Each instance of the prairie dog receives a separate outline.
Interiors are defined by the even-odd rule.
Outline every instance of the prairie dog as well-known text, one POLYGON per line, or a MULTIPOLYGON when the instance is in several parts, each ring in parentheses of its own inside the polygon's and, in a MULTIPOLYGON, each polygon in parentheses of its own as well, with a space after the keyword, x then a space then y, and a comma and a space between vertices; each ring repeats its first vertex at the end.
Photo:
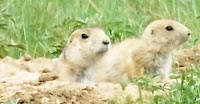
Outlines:
POLYGON ((119 82, 122 77, 125 76, 129 78, 130 79, 135 78, 133 77, 138 76, 146 74, 154 74, 159 75, 160 79, 161 78, 169 77, 168 76, 170 72, 172 63, 172 51, 179 47, 179 46, 185 42, 186 42, 190 35, 190 30, 182 24, 176 21, 172 20, 166 20, 162 19, 164 20, 157 20, 149 24, 145 29, 140 39, 133 39, 135 38, 125 40, 113 46, 102 58, 99 62, 90 68, 90 70, 95 70, 96 72, 95 71, 94 81, 99 82, 105 81, 112 82, 119 82))
POLYGON ((88 78, 90 77, 90 73, 87 73, 87 68, 94 64, 96 61, 97 60, 102 57, 102 56, 110 47, 110 40, 106 35, 102 29, 96 28, 86 28, 82 29, 78 29, 73 32, 69 38, 68 42, 65 47, 63 51, 59 57, 58 63, 56 67, 56 70, 58 70, 60 80, 73 81, 84 82, 88 78))

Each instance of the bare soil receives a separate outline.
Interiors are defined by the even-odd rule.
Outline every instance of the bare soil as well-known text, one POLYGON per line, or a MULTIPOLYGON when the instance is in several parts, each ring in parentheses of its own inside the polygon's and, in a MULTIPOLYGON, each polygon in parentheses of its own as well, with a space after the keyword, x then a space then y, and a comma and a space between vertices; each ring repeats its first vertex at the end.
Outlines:
MULTIPOLYGON (((130 96, 134 98, 134 99, 138 99, 139 95, 137 85, 131 83, 127 86, 125 90, 122 90, 120 84, 106 83, 89 84, 70 82, 66 82, 58 81, 56 76, 48 74, 48 72, 51 72, 54 68, 56 64, 56 59, 40 58, 34 59, 27 55, 19 59, 14 59, 7 57, 0 59, 0 102, 7 102, 11 100, 16 100, 20 103, 24 103, 29 102, 36 104, 107 104, 110 99, 122 99, 126 96, 130 96), (42 74, 43 72, 43 77, 38 77, 42 74)), ((176 54, 174 62, 176 67, 180 71, 183 69, 187 69, 191 67, 191 65, 195 65, 200 63, 200 45, 190 49, 179 50, 176 54)), ((150 94, 145 94, 148 95, 150 94)))

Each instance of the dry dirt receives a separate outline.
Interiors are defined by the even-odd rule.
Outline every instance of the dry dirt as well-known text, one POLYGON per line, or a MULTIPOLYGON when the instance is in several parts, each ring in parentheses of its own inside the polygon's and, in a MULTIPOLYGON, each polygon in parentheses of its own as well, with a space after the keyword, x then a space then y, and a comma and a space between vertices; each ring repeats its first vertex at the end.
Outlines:
MULTIPOLYGON (((19 59, 13 59, 9 57, 5 57, 4 59, 0 59, 0 102, 7 102, 11 100, 18 100, 19 103, 31 102, 35 104, 107 104, 108 100, 112 98, 116 98, 120 99, 125 97, 129 95, 136 99, 137 99, 139 95, 137 86, 133 84, 128 85, 125 90, 122 90, 121 86, 118 84, 107 83, 87 84, 82 83, 64 82, 56 80, 57 77, 53 75, 49 76, 48 72, 51 72, 55 66, 57 60, 53 59, 41 58, 33 59, 27 55, 19 59), (39 78, 39 77, 42 72, 45 76, 39 78)), ((175 61, 175 65, 179 71, 189 68, 192 64, 196 64, 200 63, 199 57, 200 51, 200 45, 194 48, 181 50, 176 53, 175 61)))

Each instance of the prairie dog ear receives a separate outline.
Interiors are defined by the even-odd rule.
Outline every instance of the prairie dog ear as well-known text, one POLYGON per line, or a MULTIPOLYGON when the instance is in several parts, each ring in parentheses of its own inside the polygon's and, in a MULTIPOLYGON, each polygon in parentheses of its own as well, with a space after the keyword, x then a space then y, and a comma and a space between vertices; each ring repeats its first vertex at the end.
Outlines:
POLYGON ((68 42, 71 43, 73 41, 71 40, 68 42))
POLYGON ((66 44, 72 43, 73 39, 73 36, 71 36, 70 38, 69 36, 68 43, 66 44))
POLYGON ((153 35, 154 31, 155 30, 151 30, 150 34, 153 35))

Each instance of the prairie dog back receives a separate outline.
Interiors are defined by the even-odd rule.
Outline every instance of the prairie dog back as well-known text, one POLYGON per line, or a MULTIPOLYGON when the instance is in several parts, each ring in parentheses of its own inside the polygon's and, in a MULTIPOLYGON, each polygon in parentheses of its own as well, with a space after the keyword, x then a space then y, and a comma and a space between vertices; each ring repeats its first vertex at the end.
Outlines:
POLYGON ((172 58, 172 51, 179 47, 181 45, 185 42, 186 42, 190 35, 191 34, 189 29, 182 24, 176 21, 172 20, 156 20, 148 25, 145 29, 143 33, 141 38, 137 39, 133 39, 135 38, 125 40, 120 43, 116 45, 111 49, 106 54, 100 61, 100 62, 94 65, 91 69, 93 69, 97 70, 94 80, 97 82, 107 81, 110 82, 119 82, 122 77, 125 76, 129 78, 130 79, 134 79, 134 77, 146 74, 153 74, 158 75, 162 79, 168 77, 171 70, 172 58))

